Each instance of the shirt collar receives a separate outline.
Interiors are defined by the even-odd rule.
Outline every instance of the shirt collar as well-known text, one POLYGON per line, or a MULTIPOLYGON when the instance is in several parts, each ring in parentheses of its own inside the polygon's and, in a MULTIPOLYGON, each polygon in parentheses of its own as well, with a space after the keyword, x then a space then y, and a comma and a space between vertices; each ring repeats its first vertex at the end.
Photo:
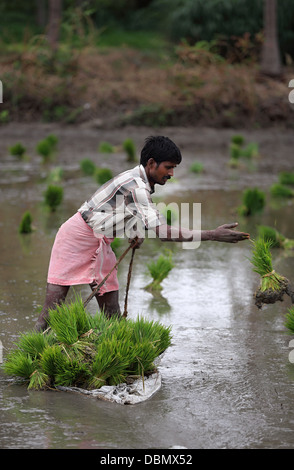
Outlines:
POLYGON ((146 174, 144 166, 141 164, 136 167, 140 170, 139 171, 140 176, 145 183, 147 187, 148 190, 151 194, 154 193, 154 189, 151 188, 149 181, 146 174))

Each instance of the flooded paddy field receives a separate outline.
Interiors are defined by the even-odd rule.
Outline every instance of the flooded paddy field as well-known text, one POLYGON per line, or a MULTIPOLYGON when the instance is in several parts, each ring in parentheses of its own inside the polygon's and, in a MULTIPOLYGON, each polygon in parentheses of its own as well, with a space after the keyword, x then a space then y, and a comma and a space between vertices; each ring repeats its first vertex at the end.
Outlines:
MULTIPOLYGON (((40 392, 28 391, 0 371, 0 449, 167 449, 177 446, 193 449, 211 449, 294 448, 294 366, 288 360, 290 336, 284 325, 286 312, 292 305, 288 296, 281 302, 258 309, 255 305, 253 295, 259 284, 259 276, 253 272, 250 260, 252 245, 248 241, 232 245, 204 241, 197 250, 186 250, 179 244, 146 239, 135 257, 128 303, 129 317, 135 317, 139 314, 172 326, 173 343, 163 356, 160 366, 162 385, 160 391, 149 400, 138 405, 124 406, 74 394, 48 390, 40 392), (146 265, 166 248, 171 250, 175 266, 163 283, 162 294, 155 296, 143 289, 150 280, 146 265)), ((98 188, 95 179, 82 175, 79 165, 80 159, 91 158, 99 166, 110 167, 115 174, 131 167, 119 146, 127 137, 134 139, 139 153, 146 136, 156 133, 170 136, 182 149, 183 161, 175 171, 175 181, 156 188, 155 201, 201 203, 201 223, 204 230, 238 220, 240 230, 250 232, 254 239, 259 224, 274 226, 288 238, 294 238, 294 199, 276 201, 270 194, 269 187, 277 181, 279 171, 294 171, 294 132, 275 130, 241 132, 246 140, 259 143, 260 157, 235 169, 228 166, 230 137, 238 132, 231 130, 165 128, 161 130, 128 127, 111 131, 82 126, 66 127, 44 124, 10 124, 0 128, 0 193, 1 197, 0 236, 1 241, 0 326, 0 340, 3 346, 3 359, 21 333, 33 328, 45 295, 46 278, 51 248, 58 228, 98 188), (53 214, 42 205, 50 166, 63 166, 63 174, 64 201, 53 214), (256 186, 266 192, 266 207, 260 215, 247 218, 237 216, 237 207, 241 204, 243 189, 256 186), (37 142, 52 132, 59 138, 56 160, 46 167, 35 151, 37 142), (28 209, 33 217, 34 232, 27 235, 19 235, 18 228, 22 215, 28 209), (21 161, 9 154, 8 147, 20 141, 26 147, 27 158, 21 161), (109 155, 98 153, 100 141, 108 141, 117 147, 117 152, 109 155), (195 175, 188 170, 195 159, 203 164, 203 174, 195 175)), ((273 267, 294 283, 294 253, 286 255, 281 249, 273 249, 273 267)), ((119 265, 120 299, 123 308, 129 257, 119 265)), ((85 300, 90 292, 88 285, 75 288, 85 300)), ((87 307, 92 314, 96 311, 96 301, 92 300, 87 307)))

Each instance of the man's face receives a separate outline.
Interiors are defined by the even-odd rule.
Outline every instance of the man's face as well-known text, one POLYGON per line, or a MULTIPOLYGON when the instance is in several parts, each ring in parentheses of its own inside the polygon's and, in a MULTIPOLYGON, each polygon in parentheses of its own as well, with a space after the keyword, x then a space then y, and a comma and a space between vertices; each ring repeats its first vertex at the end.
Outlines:
POLYGON ((147 176, 152 187, 156 184, 164 185, 168 179, 172 177, 174 173, 174 169, 177 165, 174 163, 169 161, 165 161, 158 164, 151 158, 148 162, 146 168, 145 168, 147 176))

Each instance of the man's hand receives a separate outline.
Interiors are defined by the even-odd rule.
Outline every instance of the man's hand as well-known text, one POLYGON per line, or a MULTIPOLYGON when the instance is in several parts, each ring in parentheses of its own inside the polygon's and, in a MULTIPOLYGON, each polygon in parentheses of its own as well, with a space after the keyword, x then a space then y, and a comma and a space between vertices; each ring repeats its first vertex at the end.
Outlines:
POLYGON ((211 240, 222 242, 232 243, 236 243, 250 238, 250 235, 247 233, 234 231, 233 229, 238 226, 238 223, 234 223, 230 224, 225 224, 218 227, 214 230, 211 231, 211 240))
POLYGON ((144 240, 144 238, 140 238, 136 237, 132 239, 127 240, 130 242, 128 243, 134 243, 134 244, 133 248, 137 249, 140 248, 140 247, 144 240))

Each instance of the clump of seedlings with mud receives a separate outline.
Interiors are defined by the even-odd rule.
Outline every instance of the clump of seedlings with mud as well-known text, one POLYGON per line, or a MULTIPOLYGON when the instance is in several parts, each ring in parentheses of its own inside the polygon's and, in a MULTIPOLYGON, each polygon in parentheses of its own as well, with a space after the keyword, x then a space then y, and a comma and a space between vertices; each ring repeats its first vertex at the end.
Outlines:
POLYGON ((37 390, 62 386, 89 389, 98 389, 105 385, 115 385, 154 373, 155 369, 154 360, 171 345, 171 328, 154 321, 148 321, 143 318, 129 319, 115 317, 109 319, 101 312, 92 317, 86 310, 80 297, 70 304, 63 304, 50 312, 49 319, 49 329, 44 333, 32 331, 22 335, 16 344, 16 348, 10 351, 3 365, 3 369, 8 375, 17 377, 26 383, 28 388, 37 390))
POLYGON ((170 251, 165 254, 161 254, 158 259, 147 264, 148 270, 153 280, 144 289, 152 293, 160 292, 163 288, 161 284, 168 275, 174 266, 172 259, 172 255, 170 251))
POLYGON ((291 298, 291 299, 294 304, 294 291, 292 291, 289 280, 276 272, 273 268, 271 250, 272 242, 259 237, 257 240, 253 240, 252 242, 254 246, 252 254, 251 262, 254 266, 253 270, 259 274, 261 278, 259 287, 255 294, 255 303, 258 308, 261 308, 263 304, 272 304, 278 301, 283 301, 284 294, 288 294, 291 298))

